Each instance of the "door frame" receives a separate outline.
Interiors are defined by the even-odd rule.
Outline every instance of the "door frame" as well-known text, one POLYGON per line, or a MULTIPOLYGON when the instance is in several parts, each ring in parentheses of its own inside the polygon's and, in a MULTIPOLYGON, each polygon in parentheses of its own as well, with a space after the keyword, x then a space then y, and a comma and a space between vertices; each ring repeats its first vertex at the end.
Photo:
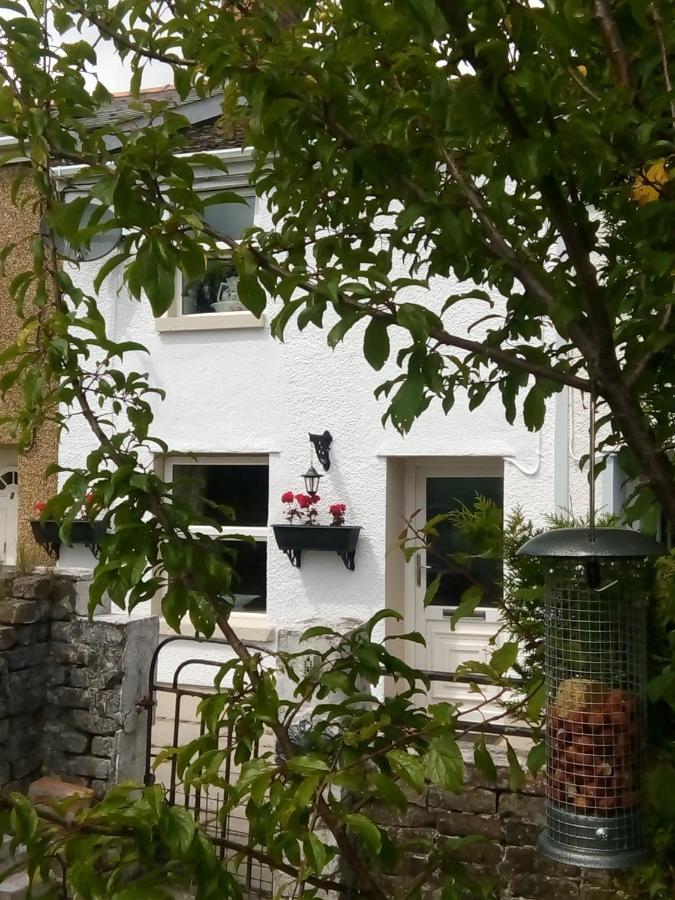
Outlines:
MULTIPOLYGON (((404 490, 405 494, 405 509, 412 511, 418 508, 418 478, 423 477, 473 477, 488 476, 504 478, 504 458, 500 457, 470 457, 412 458, 406 461, 404 490)), ((404 631, 419 631, 426 639, 427 635, 421 627, 422 621, 419 617, 420 610, 417 593, 415 564, 413 558, 405 567, 404 596, 404 631)), ((427 669, 426 658, 427 648, 415 643, 408 643, 413 658, 408 662, 416 668, 427 669)))
MULTIPOLYGON (((16 565, 16 558, 18 547, 18 521, 19 499, 19 473, 17 464, 0 466, 0 477, 4 476, 10 473, 14 476, 13 487, 14 485, 16 495, 14 503, 15 507, 15 515, 13 523, 9 521, 9 517, 7 517, 7 527, 11 530, 13 526, 13 543, 14 549, 13 558, 6 558, 6 547, 9 542, 9 530, 4 537, 4 548, 0 542, 0 565, 11 566, 16 565)), ((0 494, 4 494, 11 486, 3 484, 0 490, 0 494)), ((8 501, 7 506, 10 506, 8 501)))

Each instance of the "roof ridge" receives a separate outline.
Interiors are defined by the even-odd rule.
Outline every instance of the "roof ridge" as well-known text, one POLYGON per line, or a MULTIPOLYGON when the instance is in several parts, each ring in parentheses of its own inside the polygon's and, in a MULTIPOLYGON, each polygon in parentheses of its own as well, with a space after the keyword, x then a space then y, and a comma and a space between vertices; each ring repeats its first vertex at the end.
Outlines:
MULTIPOLYGON (((139 92, 140 96, 145 94, 161 92, 169 90, 175 90, 175 84, 165 84, 167 85, 142 88, 139 92)), ((111 92, 111 96, 118 98, 132 97, 132 92, 128 91, 115 92, 111 92)))

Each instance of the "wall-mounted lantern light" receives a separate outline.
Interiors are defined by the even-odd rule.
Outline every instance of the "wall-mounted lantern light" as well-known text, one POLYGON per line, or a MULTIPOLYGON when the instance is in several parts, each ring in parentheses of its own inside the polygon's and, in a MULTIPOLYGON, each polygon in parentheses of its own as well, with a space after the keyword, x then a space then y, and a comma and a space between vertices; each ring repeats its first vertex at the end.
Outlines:
POLYGON ((302 476, 305 483, 306 492, 312 497, 316 496, 318 494, 318 490, 320 479, 324 477, 317 472, 313 465, 310 465, 309 469, 302 476))

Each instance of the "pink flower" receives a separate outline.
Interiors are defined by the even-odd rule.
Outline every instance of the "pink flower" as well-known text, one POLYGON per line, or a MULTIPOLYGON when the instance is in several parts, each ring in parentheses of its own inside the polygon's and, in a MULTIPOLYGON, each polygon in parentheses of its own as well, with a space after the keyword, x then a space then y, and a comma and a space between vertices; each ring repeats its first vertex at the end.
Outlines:
POLYGON ((284 503, 291 503, 295 500, 295 496, 292 491, 285 491, 281 496, 281 501, 284 503))

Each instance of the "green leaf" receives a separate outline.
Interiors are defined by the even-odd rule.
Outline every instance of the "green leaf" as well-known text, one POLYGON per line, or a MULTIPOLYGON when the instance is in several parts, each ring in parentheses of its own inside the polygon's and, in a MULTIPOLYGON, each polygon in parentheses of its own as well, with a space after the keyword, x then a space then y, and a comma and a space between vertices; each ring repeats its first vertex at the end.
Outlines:
POLYGON ((318 874, 322 872, 327 862, 327 853, 326 848, 322 841, 313 833, 309 832, 303 838, 303 846, 307 862, 314 872, 318 874))
POLYGON ((238 285, 238 296, 240 300, 256 317, 260 318, 265 310, 267 302, 267 298, 265 292, 260 285, 257 278, 253 275, 242 273, 239 278, 238 285))
POLYGON ((545 764, 546 756, 546 748, 543 741, 532 746, 528 754, 527 761, 527 768, 533 776, 537 774, 545 764))
POLYGON ((519 647, 517 642, 513 641, 505 643, 491 654, 490 665, 500 676, 513 667, 518 657, 519 647))
POLYGON ((523 404, 523 418, 528 430, 533 431, 539 430, 543 425, 546 412, 546 395, 539 385, 535 384, 528 393, 523 404))
POLYGON ((160 827, 164 838, 169 848, 181 854, 187 853, 194 838, 196 827, 194 819, 187 810, 179 806, 166 806, 163 811, 163 816, 160 827))
POLYGON ((404 750, 392 750, 385 755, 390 764, 393 772, 415 790, 421 793, 424 789, 425 785, 425 781, 424 766, 422 760, 418 757, 410 754, 404 750))
POLYGON ((345 816, 345 822, 359 835, 370 852, 375 855, 379 854, 382 846, 382 838, 379 828, 372 821, 362 814, 349 814, 345 816))
POLYGON ((441 572, 435 576, 431 582, 428 585, 424 595, 423 602, 424 607, 426 608, 432 603, 436 596, 440 587, 441 581, 444 573, 441 572))
POLYGON ((648 789, 651 802, 657 812, 671 821, 674 817, 675 805, 675 766, 664 763, 656 766, 648 775, 648 789))
POLYGON ((517 755, 511 744, 507 742, 507 758, 509 766, 509 784, 511 791, 516 792, 521 790, 525 782, 525 773, 521 765, 517 755))
POLYGON ((484 735, 480 735, 475 744, 474 749, 474 761, 478 770, 479 770, 486 780, 492 783, 496 783, 497 779, 497 770, 491 755, 486 747, 484 735))
POLYGON ((387 325, 379 319, 373 317, 365 330, 364 339, 364 356, 372 368, 379 371, 384 365, 389 357, 390 349, 389 339, 387 329, 387 325))
POLYGON ((324 772, 328 772, 330 767, 325 759, 317 754, 306 754, 292 757, 286 761, 286 768, 292 772, 302 775, 312 775, 324 772))
POLYGON ((450 622, 452 631, 458 623, 463 617, 472 615, 483 599, 483 588, 479 585, 473 585, 465 591, 462 595, 460 603, 453 613, 450 622))
POLYGON ((426 777, 434 784, 438 785, 454 793, 460 792, 463 784, 464 766, 462 755, 456 741, 448 735, 433 737, 423 759, 426 777))

